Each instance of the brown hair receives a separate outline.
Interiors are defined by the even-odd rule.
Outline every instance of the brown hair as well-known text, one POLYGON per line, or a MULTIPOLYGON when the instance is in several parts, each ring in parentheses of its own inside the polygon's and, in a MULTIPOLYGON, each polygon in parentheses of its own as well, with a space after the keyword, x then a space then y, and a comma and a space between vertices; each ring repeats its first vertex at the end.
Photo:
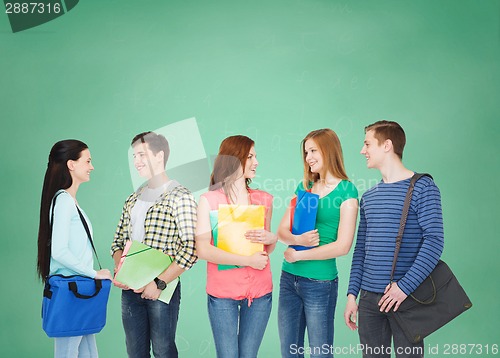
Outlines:
MULTIPOLYGON (((244 171, 249 152, 254 145, 254 141, 246 136, 240 135, 236 135, 225 138, 221 143, 217 157, 216 157, 210 179, 210 190, 216 190, 222 187, 225 193, 230 196, 232 191, 231 187, 238 178, 237 175, 240 165, 244 171)), ((248 178, 245 180, 247 189, 252 180, 248 178)))
POLYGON ((406 141, 405 133, 403 129, 397 122, 383 120, 374 123, 365 127, 365 133, 371 130, 375 131, 374 132, 374 136, 377 140, 379 145, 388 139, 391 140, 394 150, 394 152, 401 160, 403 156, 403 152, 406 141))
POLYGON ((162 150, 164 154, 164 166, 166 166, 170 153, 169 144, 166 138, 162 135, 149 131, 138 134, 134 137, 131 142, 131 146, 133 146, 139 141, 142 143, 147 143, 149 148, 152 152, 155 155, 162 150))
POLYGON ((336 177, 340 179, 348 180, 344 165, 343 156, 340 140, 333 130, 327 128, 325 129, 321 129, 310 132, 301 142, 303 158, 305 187, 307 187, 310 182, 317 182, 320 178, 319 173, 312 173, 308 164, 306 161, 305 144, 307 140, 312 139, 317 146, 323 157, 324 165, 327 172, 329 172, 336 177))

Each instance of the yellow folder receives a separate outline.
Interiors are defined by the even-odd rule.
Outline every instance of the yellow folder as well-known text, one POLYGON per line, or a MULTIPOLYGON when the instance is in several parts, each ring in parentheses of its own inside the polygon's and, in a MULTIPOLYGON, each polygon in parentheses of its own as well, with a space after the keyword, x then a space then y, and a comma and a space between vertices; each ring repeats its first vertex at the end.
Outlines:
POLYGON ((245 256, 249 256, 264 249, 263 244, 253 243, 244 236, 246 231, 253 230, 264 229, 265 209, 264 205, 234 205, 220 204, 218 215, 218 230, 217 247, 225 251, 245 256))

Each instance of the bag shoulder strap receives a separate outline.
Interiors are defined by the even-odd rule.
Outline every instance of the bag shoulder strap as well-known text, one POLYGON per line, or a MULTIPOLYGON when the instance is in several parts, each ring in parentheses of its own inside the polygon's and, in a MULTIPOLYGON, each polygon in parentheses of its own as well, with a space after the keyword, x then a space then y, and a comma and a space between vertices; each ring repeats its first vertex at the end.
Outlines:
POLYGON ((390 280, 391 284, 393 282, 394 274, 396 266, 397 260, 401 245, 404 231, 407 219, 411 201, 415 184, 421 177, 425 176, 429 177, 433 179, 431 175, 426 173, 414 173, 411 179, 405 199, 402 212, 398 234, 396 238, 396 243, 391 273, 390 280))
POLYGON ((91 244, 93 251, 98 263, 100 269, 102 269, 102 267, 99 260, 96 249, 95 248, 90 232, 88 225, 81 211, 77 205, 75 204, 82 223, 84 227, 87 234, 89 240, 91 244))
POLYGON ((61 193, 62 195, 62 191, 59 191, 59 192, 55 194, 52 200, 51 209, 50 229, 51 236, 52 234, 53 227, 54 215, 55 203, 57 198, 61 193))

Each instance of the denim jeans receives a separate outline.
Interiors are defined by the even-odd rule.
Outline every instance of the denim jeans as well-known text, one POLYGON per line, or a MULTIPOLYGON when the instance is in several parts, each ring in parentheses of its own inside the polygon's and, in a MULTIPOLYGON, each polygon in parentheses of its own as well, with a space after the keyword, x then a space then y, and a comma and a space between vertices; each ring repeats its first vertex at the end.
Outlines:
POLYGON ((338 279, 330 280, 316 280, 298 276, 282 271, 280 283, 280 289, 278 311, 278 323, 281 346, 281 354, 283 358, 304 358, 304 352, 310 352, 310 357, 333 357, 334 316, 338 292, 338 279), (306 327, 308 333, 309 347, 304 347, 304 337, 306 327))
POLYGON ((248 299, 238 300, 223 298, 218 298, 208 295, 208 312, 216 348, 217 358, 256 358, 270 315, 272 304, 272 292, 259 298, 254 298, 249 307, 248 303, 248 299))
POLYGON ((55 338, 55 345, 54 358, 98 358, 98 353, 96 344, 95 333, 90 335, 81 336, 65 337, 59 337, 55 338))
POLYGON ((383 295, 382 293, 373 293, 361 289, 358 310, 359 329, 360 342, 363 348, 363 358, 391 358, 391 350, 399 358, 419 358, 424 356, 424 348, 423 341, 417 344, 411 343, 406 337, 394 318, 392 314, 379 311, 378 303, 383 295), (391 336, 394 342, 394 349, 391 348, 391 336))
POLYGON ((179 282, 169 304, 156 300, 154 301, 141 298, 141 294, 135 293, 131 290, 122 290, 122 319, 125 332, 127 352, 129 358, 150 358, 150 344, 152 344, 153 354, 155 358, 177 358, 178 354, 175 339, 179 310, 181 296, 180 292, 181 286, 179 282))

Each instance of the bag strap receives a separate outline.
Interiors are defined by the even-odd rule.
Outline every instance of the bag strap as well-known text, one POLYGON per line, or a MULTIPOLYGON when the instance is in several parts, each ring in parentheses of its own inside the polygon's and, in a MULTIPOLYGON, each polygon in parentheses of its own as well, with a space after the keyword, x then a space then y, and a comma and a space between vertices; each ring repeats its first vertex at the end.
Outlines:
POLYGON ((95 247, 92 239, 88 225, 81 211, 77 205, 75 204, 80 217, 82 223, 84 227, 87 234, 88 238, 90 242, 94 253, 98 262, 99 268, 102 269, 95 247))
MULTIPOLYGON (((76 208, 79 214, 80 218, 92 247, 94 253, 98 262, 99 268, 102 269, 93 241, 90 232, 88 225, 82 213, 78 207, 75 202, 75 204, 76 208)), ((50 227, 51 235, 52 235, 53 228, 54 214, 55 204, 57 197, 63 192, 61 191, 55 195, 52 201, 51 219, 50 223, 50 227)))
POLYGON ((77 283, 76 281, 72 281, 68 282, 68 286, 70 290, 77 298, 84 299, 89 299, 94 297, 98 295, 102 288, 102 280, 94 280, 95 284, 95 290, 94 294, 90 295, 85 295, 78 292, 78 288, 77 283))
POLYGON ((405 199, 402 212, 398 234, 396 238, 396 243, 391 273, 390 280, 391 284, 393 282, 394 274, 403 236, 404 231, 407 219, 411 201, 414 188, 415 184, 421 177, 425 176, 429 177, 433 179, 431 175, 426 173, 414 173, 411 179, 405 199))
POLYGON ((53 197, 52 202, 51 218, 50 223, 50 232, 52 236, 53 227, 54 215, 54 213, 55 203, 57 198, 62 192, 60 191, 53 197))

